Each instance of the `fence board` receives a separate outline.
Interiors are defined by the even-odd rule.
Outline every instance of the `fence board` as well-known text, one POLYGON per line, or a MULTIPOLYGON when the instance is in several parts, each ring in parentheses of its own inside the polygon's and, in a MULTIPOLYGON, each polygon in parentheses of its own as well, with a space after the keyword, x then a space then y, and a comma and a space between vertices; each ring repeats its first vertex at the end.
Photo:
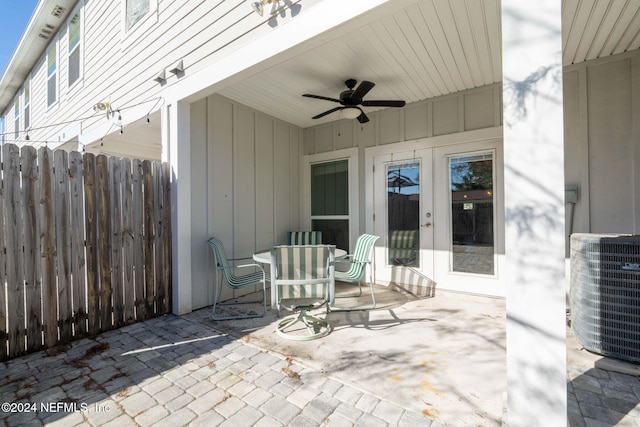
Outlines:
POLYGON ((163 253, 163 272, 162 274, 165 279, 164 284, 163 282, 166 303, 165 312, 170 313, 172 303, 171 296, 172 273, 171 266, 171 258, 172 254, 171 249, 171 191, 170 168, 168 163, 163 163, 161 168, 162 176, 162 186, 164 190, 164 204, 161 214, 163 218, 163 244, 164 248, 163 253))
POLYGON ((40 210, 41 222, 40 246, 41 254, 43 327, 44 333, 44 346, 48 348, 54 346, 58 343, 57 314, 56 270, 55 257, 56 246, 55 239, 54 200, 53 153, 50 149, 39 149, 38 156, 39 171, 41 176, 40 191, 40 210))
POLYGON ((121 158, 111 157, 108 164, 109 170, 109 174, 111 178, 109 188, 110 205, 111 251, 111 278, 113 298, 113 312, 114 326, 119 327, 124 326, 124 299, 123 278, 122 261, 123 239, 122 221, 121 216, 122 212, 121 189, 121 158))
POLYGON ((144 271, 144 255, 143 223, 144 219, 143 214, 143 180, 142 161, 135 159, 132 163, 132 179, 133 209, 132 213, 134 262, 136 267, 134 273, 135 291, 135 303, 137 319, 145 319, 152 317, 147 313, 146 302, 144 271))
POLYGON ((169 312, 171 289, 170 185, 168 165, 136 160, 50 150, 6 144, 0 148, 0 301, 0 360, 67 342, 77 338, 169 312))
POLYGON ((69 210, 68 153, 62 150, 54 151, 54 164, 55 190, 54 206, 55 212, 56 246, 57 276, 58 306, 58 323, 60 340, 64 342, 71 341, 72 335, 73 311, 72 307, 71 274, 70 268, 71 262, 70 254, 71 250, 69 210))
POLYGON ((69 155, 69 178, 70 200, 71 244, 72 295, 74 335, 80 337, 87 335, 87 308, 86 301, 87 295, 85 273, 86 275, 85 262, 85 230, 83 174, 82 154, 78 152, 71 152, 69 155))
POLYGON ((22 204, 20 189, 20 160, 18 147, 11 145, 2 145, 5 174, 4 180, 6 185, 3 193, 5 209, 6 237, 7 252, 6 257, 7 292, 8 320, 8 334, 9 356, 13 357, 24 352, 24 332, 25 328, 24 309, 23 245, 22 229, 23 225, 22 204))
POLYGON ((145 262, 144 266, 145 276, 145 285, 146 307, 148 314, 155 313, 155 283, 153 258, 154 254, 154 223, 152 214, 154 206, 154 202, 152 170, 152 166, 150 161, 146 160, 142 162, 143 176, 143 188, 144 186, 143 201, 144 229, 144 254, 145 262))
POLYGON ((97 234, 98 240, 100 293, 100 323, 102 332, 113 328, 113 304, 112 299, 113 295, 112 286, 111 261, 111 238, 110 215, 109 209, 110 203, 110 192, 109 190, 110 182, 108 174, 108 157, 103 155, 98 155, 96 159, 96 180, 97 190, 96 199, 98 208, 97 213, 97 221, 98 229, 97 234))
POLYGON ((164 314, 166 311, 166 296, 164 286, 165 278, 163 275, 163 266, 162 264, 164 247, 162 243, 164 238, 162 212, 164 203, 162 181, 161 164, 157 162, 153 162, 152 167, 154 183, 153 185, 154 195, 154 211, 155 215, 154 226, 155 233, 154 238, 154 247, 155 251, 154 256, 155 261, 154 268, 154 273, 156 281, 156 314, 164 314))
POLYGON ((42 349, 42 321, 40 269, 40 237, 39 192, 38 170, 37 163, 37 153, 34 147, 23 147, 21 151, 21 166, 23 189, 24 223, 24 264, 25 286, 25 298, 26 344, 28 353, 42 349))
POLYGON ((134 258, 133 204, 133 194, 132 181, 131 160, 126 158, 122 160, 121 170, 122 194, 122 228, 123 232, 122 239, 123 272, 124 308, 124 323, 129 324, 135 322, 135 303, 136 299, 134 289, 135 289, 134 272, 135 267, 134 258))
MULTIPOLYGON (((4 212, 4 178, 0 184, 0 361, 6 359, 8 354, 7 341, 8 336, 7 331, 7 322, 6 297, 6 256, 5 243, 4 212)), ((7 174, 3 171, 1 171, 3 177, 7 174)), ((3 155, 2 150, 0 150, 0 157, 3 155)))
POLYGON ((83 157, 86 228, 86 242, 85 246, 86 252, 87 288, 87 294, 88 332, 92 335, 97 334, 100 329, 100 303, 98 242, 97 227, 97 213, 96 162, 95 154, 86 153, 83 157))

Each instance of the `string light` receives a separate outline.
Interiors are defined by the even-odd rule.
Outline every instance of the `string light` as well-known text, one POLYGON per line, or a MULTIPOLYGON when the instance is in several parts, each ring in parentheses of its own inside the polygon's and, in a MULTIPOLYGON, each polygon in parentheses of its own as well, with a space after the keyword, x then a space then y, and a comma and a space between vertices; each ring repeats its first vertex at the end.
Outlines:
MULTIPOLYGON (((32 127, 27 131, 18 131, 25 134, 25 140, 32 142, 41 142, 45 143, 48 141, 41 140, 39 141, 30 139, 29 131, 30 132, 41 130, 64 125, 72 124, 98 117, 104 113, 100 112, 95 114, 78 118, 71 120, 50 124, 38 127, 32 127)), ((149 115, 158 104, 160 101, 164 101, 164 97, 157 97, 128 106, 122 107, 117 110, 118 114, 118 119, 121 123, 121 112, 133 108, 155 101, 155 102, 147 116, 147 123, 150 123, 149 115)), ((17 138, 13 139, 8 139, 5 137, 14 135, 16 132, 7 132, 3 133, 0 133, 0 137, 6 142, 21 142, 22 140, 17 138)), ((115 114, 110 105, 108 106, 107 116, 115 114)), ((122 128, 123 128, 122 124, 121 127, 121 133, 123 133, 122 128)))

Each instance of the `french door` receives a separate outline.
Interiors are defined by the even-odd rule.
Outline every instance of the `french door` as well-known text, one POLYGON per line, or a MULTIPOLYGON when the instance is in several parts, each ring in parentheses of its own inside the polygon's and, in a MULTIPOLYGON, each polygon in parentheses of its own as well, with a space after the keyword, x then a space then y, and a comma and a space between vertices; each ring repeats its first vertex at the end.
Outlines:
POLYGON ((384 250, 376 251, 376 278, 386 282, 407 281, 409 276, 416 273, 432 278, 434 273, 433 192, 433 149, 421 149, 380 155, 374 158, 374 226, 375 234, 381 237, 384 243, 384 250))
POLYGON ((373 227, 374 233, 382 238, 385 246, 379 245, 376 251, 376 279, 384 282, 408 285, 436 286, 440 288, 492 295, 501 295, 505 292, 499 280, 499 260, 503 253, 503 205, 501 187, 501 146, 499 140, 425 148, 400 149, 372 155, 373 167, 372 173, 373 227))

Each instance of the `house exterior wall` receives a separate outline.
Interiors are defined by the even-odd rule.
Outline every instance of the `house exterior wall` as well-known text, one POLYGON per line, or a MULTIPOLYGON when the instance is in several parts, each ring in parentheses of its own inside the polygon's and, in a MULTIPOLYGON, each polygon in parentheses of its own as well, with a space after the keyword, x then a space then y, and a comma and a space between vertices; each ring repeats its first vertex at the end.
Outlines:
POLYGON ((602 60, 594 60, 565 68, 564 77, 565 112, 565 180, 568 185, 576 185, 580 193, 572 215, 572 205, 567 205, 567 232, 616 233, 640 234, 640 129, 637 118, 640 114, 640 52, 634 52, 612 56, 602 60))
MULTIPOLYGON (((18 144, 43 145, 47 142, 52 146, 79 140, 90 151, 99 152, 99 140, 108 134, 119 131, 114 122, 118 114, 110 116, 95 112, 92 107, 99 102, 110 102, 114 110, 121 109, 122 122, 125 126, 161 108, 163 102, 156 102, 164 90, 179 81, 183 76, 192 74, 292 19, 291 14, 276 15, 271 25, 264 25, 269 17, 261 17, 253 12, 245 0, 205 1, 180 1, 152 0, 149 13, 129 31, 125 31, 124 0, 92 1, 80 0, 70 16, 79 10, 82 16, 81 41, 82 48, 81 79, 72 86, 68 86, 68 24, 51 37, 51 43, 57 45, 58 57, 58 101, 48 108, 46 95, 47 73, 46 50, 30 72, 28 79, 31 91, 31 122, 30 141, 25 141, 24 122, 20 124, 21 133, 17 139, 18 144), (183 60, 184 72, 174 74, 169 71, 179 60, 183 60), (159 83, 153 79, 165 69, 167 80, 159 83)), ((159 135, 152 135, 153 140, 119 145, 116 150, 126 155, 160 159, 161 142, 159 135)), ((1 114, 7 121, 7 130, 13 131, 14 114, 13 101, 1 114)), ((303 13, 311 9, 322 0, 305 0, 303 13)), ((22 88, 19 93, 21 111, 24 104, 24 94, 22 88)), ((14 142, 13 135, 7 135, 5 141, 14 142)), ((77 144, 70 144, 68 148, 78 148, 77 144)))
POLYGON ((299 182, 298 177, 301 160, 302 130, 218 95, 213 95, 191 105, 191 226, 192 310, 213 304, 214 274, 214 260, 206 241, 212 235, 222 240, 229 258, 250 258, 242 263, 251 263, 251 255, 257 251, 286 242, 286 232, 296 228, 299 220, 299 182))

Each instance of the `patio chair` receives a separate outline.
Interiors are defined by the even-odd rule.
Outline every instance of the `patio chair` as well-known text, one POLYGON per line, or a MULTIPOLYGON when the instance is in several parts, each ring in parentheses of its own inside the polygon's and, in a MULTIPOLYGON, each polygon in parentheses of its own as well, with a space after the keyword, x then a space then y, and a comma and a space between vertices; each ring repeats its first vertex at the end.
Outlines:
POLYGON ((346 262, 350 263, 348 270, 343 272, 339 271, 335 271, 335 281, 358 284, 358 293, 336 296, 334 298, 339 298, 358 297, 362 295, 362 280, 366 277, 367 265, 369 272, 369 282, 372 301, 372 305, 361 306, 349 308, 345 308, 332 306, 330 311, 344 311, 365 310, 374 309, 376 306, 373 277, 373 250, 375 243, 379 236, 364 234, 357 239, 355 247, 354 253, 347 256, 345 260, 337 260, 336 263, 346 262))
POLYGON ((335 246, 325 245, 289 246, 277 246, 271 249, 271 284, 275 287, 277 313, 279 318, 281 309, 286 309, 295 313, 282 319, 277 323, 276 328, 278 335, 287 339, 300 341, 316 339, 326 335, 330 332, 330 325, 326 319, 310 314, 309 311, 325 306, 327 313, 330 299, 333 292, 334 278, 334 272, 335 246))
POLYGON ((287 245, 318 245, 322 244, 322 231, 289 231, 288 234, 287 245))
POLYGON ((214 300, 212 310, 212 320, 224 320, 248 318, 262 317, 266 312, 266 285, 267 277, 265 271, 260 265, 255 263, 238 265, 233 265, 228 261, 237 261, 237 259, 227 259, 223 244, 219 239, 213 237, 207 240, 213 251, 216 262, 216 275, 214 296, 214 300), (234 291, 244 288, 261 284, 262 290, 262 300, 220 302, 223 285, 225 283, 234 291), (252 303, 262 303, 263 307, 261 312, 253 314, 245 314, 222 316, 223 317, 216 316, 216 307, 221 306, 234 306, 252 303), (247 273, 240 275, 234 273, 239 270, 246 270, 247 273))

